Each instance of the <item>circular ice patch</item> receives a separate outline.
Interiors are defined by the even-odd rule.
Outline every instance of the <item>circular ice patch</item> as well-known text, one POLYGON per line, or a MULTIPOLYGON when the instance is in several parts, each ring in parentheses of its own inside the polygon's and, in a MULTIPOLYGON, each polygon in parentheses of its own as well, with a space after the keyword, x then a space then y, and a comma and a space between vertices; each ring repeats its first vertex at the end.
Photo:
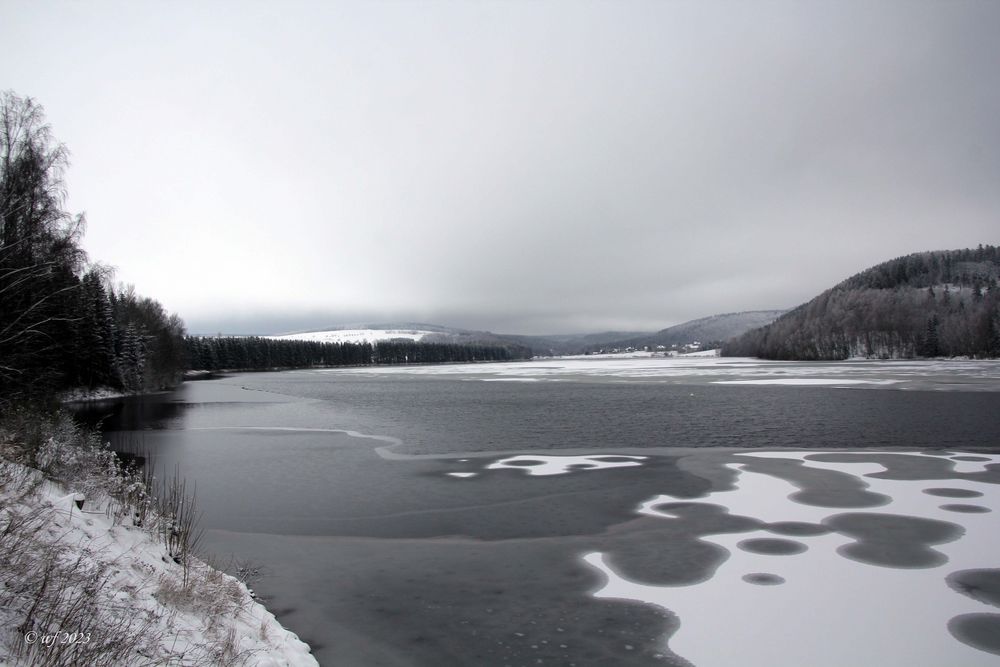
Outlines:
POLYGON ((938 487, 934 488, 923 489, 923 493, 930 495, 939 497, 958 498, 971 498, 983 496, 983 493, 974 490, 957 488, 945 488, 938 487))
POLYGON ((946 543, 957 539, 965 532, 960 525, 928 518, 899 515, 864 513, 845 513, 828 517, 822 522, 842 534, 854 539, 854 543, 843 545, 837 548, 837 553, 847 558, 872 565, 896 568, 920 568, 935 567, 947 562, 949 558, 945 554, 932 548, 933 545, 946 543))
POLYGON ((957 616, 950 619, 947 626, 950 633, 961 642, 982 651, 1000 655, 1000 614, 982 613, 970 613, 957 616))
POLYGON ((791 555, 801 553, 809 549, 806 545, 796 541, 778 538, 753 538, 739 541, 737 547, 748 552, 766 555, 791 555))
POLYGON ((784 584, 786 580, 782 577, 778 575, 769 573, 748 573, 742 577, 743 581, 751 584, 768 586, 784 584))
POLYGON ((992 511, 989 508, 982 506, 966 504, 946 504, 939 507, 947 511, 972 514, 975 513, 988 513, 992 511))
POLYGON ((982 603, 1000 607, 1000 569, 968 569, 950 573, 946 578, 947 584, 954 590, 970 597, 982 603))
POLYGON ((827 534, 833 531, 830 528, 819 524, 804 522, 792 521, 773 522, 766 526, 766 530, 776 534, 788 536, 815 536, 827 534))

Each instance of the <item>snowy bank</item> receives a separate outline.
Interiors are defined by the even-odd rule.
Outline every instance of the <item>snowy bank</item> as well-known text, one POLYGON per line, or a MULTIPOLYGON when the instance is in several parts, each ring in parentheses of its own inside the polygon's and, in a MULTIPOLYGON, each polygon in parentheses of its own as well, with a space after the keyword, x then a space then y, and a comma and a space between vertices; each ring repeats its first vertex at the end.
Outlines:
POLYGON ((58 398, 61 403, 73 403, 95 401, 110 400, 122 398, 129 396, 130 394, 126 392, 108 387, 101 387, 94 389, 89 389, 79 388, 65 391, 60 394, 58 398))
POLYGON ((186 569, 168 556, 163 541, 147 529, 133 525, 133 517, 117 515, 111 498, 90 498, 44 478, 39 471, 0 459, 0 629, 0 666, 41 664, 50 665, 204 665, 317 666, 307 644, 279 624, 273 615, 257 602, 245 584, 193 557, 186 569))

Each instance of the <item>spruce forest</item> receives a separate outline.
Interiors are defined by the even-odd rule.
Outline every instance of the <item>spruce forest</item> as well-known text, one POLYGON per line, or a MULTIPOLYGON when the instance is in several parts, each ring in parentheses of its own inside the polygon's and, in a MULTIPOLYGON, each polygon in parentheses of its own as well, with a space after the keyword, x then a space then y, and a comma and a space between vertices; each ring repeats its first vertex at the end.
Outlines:
POLYGON ((942 356, 953 357, 1000 358, 1000 247, 981 245, 974 249, 926 252, 903 256, 878 265, 853 276, 765 326, 751 331, 726 343, 722 351, 723 356, 750 356, 780 360, 840 360, 854 357, 887 359, 942 356))
POLYGON ((418 363, 505 361, 531 358, 531 348, 513 344, 456 344, 392 340, 375 343, 334 343, 271 339, 259 337, 208 337, 190 336, 185 339, 187 355, 192 369, 213 371, 230 370, 266 370, 282 368, 331 367, 418 363))
POLYGON ((168 315, 158 301, 136 294, 131 287, 113 287, 110 270, 90 262, 79 245, 86 225, 83 215, 72 216, 63 209, 66 192, 63 177, 68 164, 67 148, 53 139, 41 108, 35 101, 6 92, 0 94, 0 402, 43 399, 67 388, 104 386, 130 392, 140 392, 176 384, 184 369, 183 324, 177 315, 168 315))

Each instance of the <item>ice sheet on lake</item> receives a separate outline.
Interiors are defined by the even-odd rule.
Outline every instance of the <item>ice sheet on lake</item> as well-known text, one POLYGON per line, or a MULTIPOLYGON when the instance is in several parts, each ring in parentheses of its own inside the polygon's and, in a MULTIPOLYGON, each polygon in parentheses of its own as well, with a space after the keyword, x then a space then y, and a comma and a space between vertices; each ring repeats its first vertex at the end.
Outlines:
POLYGON ((731 513, 771 523, 791 521, 825 525, 827 531, 790 538, 767 530, 714 535, 703 538, 726 549, 730 556, 707 581, 687 586, 656 586, 624 578, 614 566, 614 554, 590 552, 582 557, 607 578, 594 596, 654 603, 677 614, 681 626, 669 641, 670 650, 699 666, 738 665, 996 665, 997 657, 956 640, 949 631, 949 621, 960 615, 996 611, 990 607, 953 590, 944 582, 948 574, 959 570, 996 567, 996 556, 1000 551, 1000 485, 963 477, 1000 462, 1000 456, 945 453, 941 456, 892 452, 893 456, 935 457, 963 466, 953 479, 913 480, 884 479, 869 476, 887 471, 885 465, 863 459, 869 455, 880 457, 890 453, 859 453, 859 461, 849 463, 809 460, 814 452, 747 452, 736 457, 745 460, 792 459, 809 468, 850 474, 870 492, 890 497, 888 504, 856 510, 800 504, 789 499, 800 487, 770 474, 748 471, 745 464, 729 464, 738 474, 735 489, 716 492, 693 501, 662 494, 641 504, 639 513, 670 520, 685 520, 660 504, 674 502, 723 505, 731 513), (888 566, 877 559, 893 554, 895 534, 877 532, 883 520, 888 525, 940 531, 910 549, 920 557, 908 565, 888 566), (923 492, 930 487, 961 488, 982 494, 964 501, 993 511, 968 515, 948 509, 948 499, 923 492), (857 532, 865 533, 867 521, 873 549, 866 551, 857 532))
POLYGON ((479 381, 518 381, 603 380, 685 383, 756 384, 878 387, 1000 391, 1000 360, 922 360, 818 362, 789 362, 727 357, 647 357, 576 357, 541 359, 521 362, 321 369, 300 372, 357 375, 395 375, 438 376, 479 381))
POLYGON ((510 469, 521 470, 533 476, 544 476, 565 474, 575 470, 593 470, 609 468, 640 466, 648 457, 642 456, 610 455, 566 456, 536 455, 518 455, 499 460, 487 466, 486 469, 510 469))
POLYGON ((870 384, 871 385, 887 385, 896 384, 903 381, 892 379, 846 379, 824 378, 782 378, 778 379, 727 380, 713 381, 713 384, 742 385, 778 385, 801 386, 833 386, 870 384))
POLYGON ((499 377, 497 378, 482 378, 481 381, 490 382, 538 382, 540 378, 520 377, 499 377))
MULTIPOLYGON (((986 471, 988 465, 1000 463, 1000 456, 980 453, 974 454, 945 452, 933 453, 866 450, 863 455, 869 457, 876 455, 888 455, 914 457, 922 457, 930 459, 947 460, 955 473, 964 474, 986 471)), ((810 459, 824 452, 815 451, 790 451, 765 451, 741 452, 738 456, 760 458, 781 458, 798 460, 808 467, 823 469, 840 470, 846 463, 830 463, 810 459)), ((866 475, 885 471, 886 467, 878 463, 858 462, 852 464, 851 473, 859 475, 866 475)))

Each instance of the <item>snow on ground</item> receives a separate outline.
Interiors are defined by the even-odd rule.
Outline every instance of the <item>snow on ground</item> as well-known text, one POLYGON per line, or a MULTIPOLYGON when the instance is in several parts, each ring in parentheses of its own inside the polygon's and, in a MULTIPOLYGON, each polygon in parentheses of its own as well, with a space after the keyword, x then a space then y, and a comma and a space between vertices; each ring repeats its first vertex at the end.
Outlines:
POLYGON ((648 359, 658 357, 662 358, 668 355, 648 351, 639 350, 630 352, 580 354, 572 355, 565 355, 554 357, 534 357, 538 361, 555 361, 578 360, 605 360, 638 359, 648 359))
MULTIPOLYGON (((112 524, 103 507, 86 500, 81 511, 74 501, 84 496, 68 492, 56 483, 44 482, 37 492, 10 505, 13 490, 0 487, 0 515, 11 516, 11 511, 36 515, 41 529, 35 532, 38 568, 47 556, 62 549, 67 563, 79 558, 83 569, 94 571, 104 566, 110 579, 90 593, 106 612, 103 622, 112 617, 120 619, 116 627, 99 626, 86 632, 87 642, 151 641, 141 652, 150 656, 149 664, 244 664, 265 667, 313 667, 318 664, 305 643, 280 625, 272 613, 254 600, 244 584, 196 559, 191 565, 189 585, 184 586, 182 567, 168 558, 162 541, 140 528, 112 524), (103 630, 114 636, 116 628, 122 636, 99 637, 103 630), (139 627, 141 637, 132 636, 139 627)), ((24 635, 12 630, 11 610, 0 605, 0 626, 9 630, 0 637, 0 666, 21 664, 14 658, 15 643, 24 643, 34 654, 32 664, 48 664, 47 653, 57 647, 45 645, 45 635, 30 632, 24 635)), ((83 627, 61 627, 56 630, 67 635, 49 635, 53 643, 63 643, 76 630, 82 631, 74 640, 83 644, 83 627)), ((5 470, 26 469, 11 463, 0 461, 5 470)), ((30 552, 20 561, 34 562, 30 552)), ((85 664, 73 658, 71 664, 85 664)))
POLYGON ((537 382, 540 380, 537 378, 525 377, 501 377, 497 378, 482 378, 482 381, 487 382, 537 382))
POLYGON ((67 403, 108 400, 121 398, 130 395, 119 390, 108 387, 103 387, 91 390, 79 388, 63 392, 59 397, 60 402, 67 403))
MULTIPOLYGON (((789 498, 799 487, 775 476, 744 470, 740 463, 728 466, 739 473, 736 488, 694 500, 661 494, 640 505, 639 513, 667 520, 680 520, 669 508, 657 509, 664 502, 723 505, 730 513, 771 522, 797 521, 816 525, 833 515, 886 516, 888 521, 928 520, 961 526, 956 536, 930 539, 929 552, 946 556, 942 561, 892 566, 856 558, 856 540, 838 531, 784 538, 768 530, 712 535, 702 538, 726 549, 730 555, 707 581, 685 586, 656 586, 622 577, 609 555, 598 552, 584 554, 583 559, 607 578, 594 596, 656 604, 677 614, 681 625, 669 642, 670 650, 697 665, 803 665, 839 667, 846 664, 995 666, 998 657, 959 642, 949 634, 950 621, 963 615, 988 613, 995 609, 946 586, 945 576, 959 570, 995 567, 998 544, 996 512, 1000 511, 1000 486, 968 479, 930 480, 892 480, 865 476, 885 469, 874 462, 832 463, 806 460, 807 452, 743 453, 740 455, 802 460, 805 466, 847 473, 866 483, 867 490, 892 499, 885 505, 854 510, 801 504, 789 498), (961 513, 944 498, 924 492, 925 487, 953 487, 975 492, 974 504, 987 510, 982 513, 961 513), (785 549, 764 548, 760 545, 776 545, 785 549)), ((1000 463, 994 454, 985 463, 1000 463)))
POLYGON ((683 354, 679 356, 686 358, 711 357, 716 357, 720 356, 720 349, 711 349, 709 350, 705 350, 683 354))
POLYGON ((424 330, 406 329, 339 329, 324 331, 287 334, 267 337, 276 340, 293 340, 332 343, 371 343, 396 339, 404 339, 414 341, 419 341, 434 332, 424 330))
POLYGON ((532 378, 542 380, 575 376, 631 378, 661 378, 691 375, 711 375, 735 369, 744 369, 768 363, 753 359, 727 358, 695 358, 654 356, 650 353, 639 352, 626 355, 595 355, 572 357, 538 358, 530 361, 408 366, 389 366, 315 369, 301 372, 386 375, 393 374, 466 376, 475 380, 532 378))
POLYGON ((687 355, 674 357, 655 356, 651 353, 638 352, 625 355, 598 355, 534 359, 530 361, 464 364, 362 367, 306 370, 296 372, 359 375, 399 375, 444 376, 473 381, 552 381, 604 379, 612 381, 643 381, 647 382, 803 385, 842 387, 854 385, 873 387, 1000 390, 1000 360, 918 360, 818 362, 796 362, 772 361, 750 358, 687 355))

